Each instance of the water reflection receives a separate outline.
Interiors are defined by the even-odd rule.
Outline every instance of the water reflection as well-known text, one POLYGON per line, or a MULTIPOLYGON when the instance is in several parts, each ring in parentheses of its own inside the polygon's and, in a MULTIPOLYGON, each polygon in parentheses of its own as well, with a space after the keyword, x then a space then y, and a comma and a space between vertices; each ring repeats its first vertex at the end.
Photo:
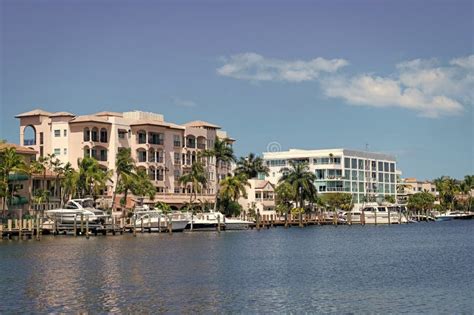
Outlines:
POLYGON ((32 241, 22 242, 0 241, 0 284, 7 289, 0 296, 0 312, 56 312, 127 313, 156 312, 179 313, 238 312, 242 313, 291 312, 322 312, 345 313, 426 312, 469 313, 473 312, 472 291, 473 269, 465 267, 472 265, 472 222, 448 222, 437 224, 422 224, 385 227, 320 227, 300 229, 212 233, 186 233, 170 235, 142 234, 135 238, 130 235, 111 237, 94 237, 90 239, 67 237, 46 237, 40 242, 32 241))

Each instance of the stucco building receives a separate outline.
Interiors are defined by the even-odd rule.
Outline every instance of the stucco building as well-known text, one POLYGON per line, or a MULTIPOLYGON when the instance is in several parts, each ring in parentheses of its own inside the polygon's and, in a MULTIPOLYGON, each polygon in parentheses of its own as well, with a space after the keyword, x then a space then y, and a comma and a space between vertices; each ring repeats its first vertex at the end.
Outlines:
MULTIPOLYGON (((115 158, 118 151, 122 148, 130 148, 137 167, 146 170, 157 190, 157 194, 153 202, 160 201, 166 202, 175 208, 179 208, 189 200, 190 189, 179 184, 178 180, 181 175, 190 170, 191 165, 195 162, 199 152, 213 147, 216 137, 228 140, 231 146, 233 141, 219 126, 203 121, 193 121, 181 125, 165 121, 162 114, 138 111, 122 112, 100 112, 88 115, 77 115, 66 112, 58 112, 52 113, 39 109, 16 115, 20 122, 20 143, 35 150, 38 156, 53 154, 64 163, 70 162, 77 169, 78 159, 87 156, 97 159, 101 166, 111 170, 115 170, 115 158)), ((203 201, 212 202, 216 188, 216 176, 224 177, 230 170, 231 165, 223 163, 215 175, 215 158, 206 158, 204 162, 208 179, 208 185, 199 197, 203 201)), ((111 197, 114 183, 111 183, 106 194, 111 197)))

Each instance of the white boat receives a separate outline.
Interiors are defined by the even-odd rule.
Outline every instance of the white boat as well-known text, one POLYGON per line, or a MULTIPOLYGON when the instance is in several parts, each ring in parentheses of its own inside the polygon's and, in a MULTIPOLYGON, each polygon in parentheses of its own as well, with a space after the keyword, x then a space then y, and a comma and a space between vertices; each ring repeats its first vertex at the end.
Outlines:
POLYGON ((457 211, 447 211, 446 213, 442 214, 435 215, 437 221, 447 221, 455 219, 472 219, 474 216, 474 214, 470 213, 465 213, 457 211))
POLYGON ((192 220, 191 219, 189 223, 186 228, 191 230, 208 231, 215 231, 220 223, 222 231, 226 229, 226 225, 224 215, 221 213, 212 211, 207 213, 199 213, 191 216, 192 220))
POLYGON ((190 220, 187 214, 180 213, 176 212, 176 213, 165 214, 159 210, 152 210, 145 206, 136 209, 131 219, 131 225, 134 225, 139 231, 143 225, 144 229, 153 231, 168 230, 168 225, 171 219, 172 228, 170 229, 174 232, 178 232, 183 231, 190 221, 190 220))
POLYGON ((75 220, 78 225, 81 221, 81 217, 84 221, 95 222, 93 223, 99 222, 102 216, 95 213, 98 210, 93 207, 94 203, 93 198, 86 198, 82 199, 71 199, 65 204, 64 208, 48 210, 44 212, 47 217, 55 221, 60 224, 72 224, 75 220))
POLYGON ((407 219, 404 213, 406 210, 405 206, 395 205, 386 205, 370 204, 354 210, 350 212, 345 212, 342 217, 348 222, 350 221, 354 224, 358 224, 362 223, 362 219, 365 218, 365 224, 387 224, 408 223, 407 219))
POLYGON ((250 225, 254 224, 254 222, 243 220, 236 218, 224 218, 225 226, 225 230, 245 230, 250 228, 250 225))

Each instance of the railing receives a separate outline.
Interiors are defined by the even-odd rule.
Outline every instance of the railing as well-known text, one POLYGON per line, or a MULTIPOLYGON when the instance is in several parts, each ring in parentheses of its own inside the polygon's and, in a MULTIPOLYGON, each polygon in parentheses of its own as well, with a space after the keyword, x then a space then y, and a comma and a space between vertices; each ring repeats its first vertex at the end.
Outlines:
POLYGON ((198 149, 206 149, 206 145, 202 143, 198 143, 197 146, 198 149))
POLYGON ((31 145, 35 145, 36 143, 35 139, 24 139, 24 145, 26 146, 31 145))

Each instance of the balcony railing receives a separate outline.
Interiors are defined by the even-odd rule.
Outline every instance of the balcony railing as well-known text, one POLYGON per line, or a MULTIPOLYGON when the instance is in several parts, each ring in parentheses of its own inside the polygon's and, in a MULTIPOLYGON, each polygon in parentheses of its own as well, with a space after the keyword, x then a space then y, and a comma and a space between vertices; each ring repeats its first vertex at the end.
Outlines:
POLYGON ((198 143, 197 146, 198 149, 204 149, 202 150, 206 149, 206 145, 203 143, 198 143))
POLYGON ((36 143, 35 139, 24 139, 24 145, 27 146, 31 145, 35 145, 36 143))

